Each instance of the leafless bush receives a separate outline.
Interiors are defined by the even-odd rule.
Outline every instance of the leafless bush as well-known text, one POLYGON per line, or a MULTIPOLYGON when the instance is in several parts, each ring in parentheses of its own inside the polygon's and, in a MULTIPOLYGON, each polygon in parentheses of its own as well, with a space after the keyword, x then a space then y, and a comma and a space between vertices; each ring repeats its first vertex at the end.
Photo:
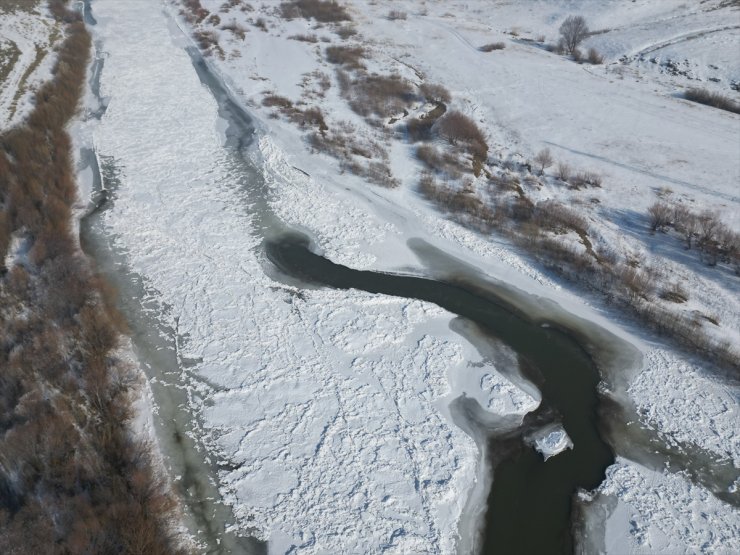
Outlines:
POLYGON ((327 61, 333 64, 340 65, 350 69, 360 69, 364 68, 362 61, 366 55, 365 49, 361 47, 337 46, 330 46, 326 48, 325 54, 327 61))
POLYGON ((350 25, 343 25, 335 27, 334 32, 341 38, 345 40, 349 38, 358 34, 356 28, 350 25))
POLYGON ((365 117, 373 115, 385 118, 403 111, 413 100, 415 96, 411 84, 398 75, 389 75, 367 74, 361 73, 355 79, 347 80, 345 90, 340 79, 340 87, 348 98, 349 104, 353 111, 365 117))
POLYGON ((670 224, 673 213, 673 209, 668 204, 661 202, 656 202, 648 208, 648 212, 650 219, 650 227, 653 232, 660 230, 662 230, 670 224))
POLYGON ((285 97, 279 95, 271 94, 264 97, 262 101, 262 105, 266 107, 276 107, 284 109, 287 108, 292 108, 293 104, 292 101, 285 97))
POLYGON ((422 97, 429 102, 439 102, 447 104, 447 103, 451 102, 451 94, 443 85, 428 83, 424 82, 419 87, 419 91, 422 97))
POLYGON ((433 134, 432 130, 437 120, 445 114, 446 108, 443 103, 437 103, 434 109, 427 113, 421 115, 417 117, 411 118, 406 121, 405 128, 409 142, 415 142, 429 140, 433 139, 433 134))
POLYGON ((255 20, 254 20, 252 24, 264 32, 267 32, 267 24, 264 18, 260 17, 255 20))
POLYGON ((388 14, 388 19, 392 21, 397 20, 406 20, 407 18, 407 13, 399 10, 391 10, 388 14))
POLYGON ((559 29, 567 53, 573 54, 578 46, 588 35, 589 30, 585 20, 582 16, 574 16, 572 15, 567 17, 559 29))
POLYGON ((183 5, 188 10, 183 12, 183 14, 191 23, 200 23, 208 16, 210 12, 202 6, 200 0, 183 0, 183 5))
POLYGON ((288 37, 290 39, 310 43, 317 43, 319 40, 317 35, 312 35, 300 34, 298 35, 292 35, 288 37))
POLYGON ((674 209, 673 219, 676 230, 684 236, 686 250, 690 250, 692 248, 693 240, 697 235, 699 231, 699 221, 698 217, 684 206, 679 206, 674 209))
POLYGON ((361 163, 354 160, 344 160, 341 165, 342 169, 348 171, 353 174, 366 179, 372 183, 388 188, 394 188, 399 186, 400 182, 394 177, 388 164, 384 161, 372 161, 361 163))
POLYGON ((602 55, 593 47, 589 49, 587 59, 588 63, 595 65, 599 65, 603 63, 604 59, 602 55))
POLYGON ((236 22, 230 22, 222 25, 221 29, 229 31, 237 37, 242 40, 244 40, 248 31, 245 27, 236 22))
POLYGON ((488 147, 483 133, 474 121, 463 113, 456 111, 449 111, 443 117, 439 119, 435 127, 440 136, 444 138, 451 144, 465 143, 472 155, 478 160, 485 160, 487 155, 488 147))
POLYGON ((280 6, 282 17, 286 19, 300 18, 311 19, 324 23, 346 21, 350 21, 351 18, 345 7, 333 0, 290 0, 292 1, 283 2, 280 6))
POLYGON ((736 102, 730 98, 719 93, 712 92, 706 89, 698 88, 690 88, 685 92, 684 97, 688 100, 692 101, 735 113, 740 115, 740 103, 736 102))
POLYGON ((574 62, 581 63, 583 60, 583 55, 579 48, 574 48, 571 52, 571 56, 574 62))
POLYGON ((502 42, 496 42, 494 43, 490 43, 479 47, 478 50, 484 52, 490 52, 504 49, 506 45, 502 42))
POLYGON ((204 53, 209 54, 213 51, 215 51, 222 55, 223 51, 219 44, 217 34, 211 30, 199 29, 194 32, 194 37, 200 48, 204 53))
POLYGON ((684 289, 678 281, 670 286, 664 289, 660 294, 660 298, 671 302, 679 304, 684 303, 688 300, 689 296, 688 292, 684 289))
POLYGON ((549 149, 544 149, 539 152, 534 158, 534 162, 536 163, 538 168, 538 172, 540 176, 544 174, 545 170, 554 164, 554 160, 549 149))
POLYGON ((570 231, 574 231, 580 234, 587 234, 588 226, 584 218, 579 215, 576 211, 554 201, 550 200, 538 203, 535 207, 534 220, 544 229, 558 233, 566 233, 570 231))
POLYGON ((459 158, 452 153, 439 151, 436 147, 429 145, 420 145, 416 151, 417 158, 429 169, 443 176, 447 179, 454 180, 459 179, 462 175, 464 167, 461 164, 459 158))
POLYGON ((557 167, 557 176, 561 181, 566 182, 570 181, 572 171, 570 166, 566 163, 560 162, 557 167))

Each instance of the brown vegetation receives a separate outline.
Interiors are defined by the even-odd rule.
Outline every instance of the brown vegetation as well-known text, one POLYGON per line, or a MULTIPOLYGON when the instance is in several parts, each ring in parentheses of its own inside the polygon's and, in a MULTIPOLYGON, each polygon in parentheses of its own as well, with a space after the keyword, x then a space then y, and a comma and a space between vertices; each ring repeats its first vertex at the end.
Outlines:
POLYGON ((89 55, 90 39, 76 12, 67 11, 63 1, 51 0, 49 11, 66 24, 66 39, 58 50, 52 80, 37 90, 35 108, 24 125, 0 136, 0 260, 6 260, 9 236, 22 238, 30 249, 27 257, 9 261, 9 268, 0 269, 0 485, 0 553, 144 553, 161 554, 178 552, 171 522, 175 501, 152 469, 148 446, 132 437, 129 428, 137 374, 114 355, 124 323, 115 308, 110 292, 77 248, 70 224, 75 193, 70 141, 64 127, 76 111, 89 55))
POLYGON ((475 160, 481 162, 486 160, 488 150, 488 146, 484 134, 473 120, 464 114, 458 111, 448 111, 437 123, 435 127, 438 134, 452 145, 463 143, 475 160))
POLYGON ((735 113, 740 115, 740 104, 730 98, 719 93, 712 92, 701 88, 690 88, 685 92, 684 97, 688 100, 692 101, 735 113))
POLYGON ((350 21, 351 18, 345 7, 333 0, 290 0, 292 1, 283 2, 280 7, 282 17, 286 19, 302 18, 307 19, 315 19, 316 21, 326 23, 331 22, 350 21))
POLYGON ((343 73, 338 73, 338 79, 340 83, 340 87, 352 110, 363 117, 376 116, 384 118, 401 112, 408 107, 415 97, 412 85, 399 75, 384 75, 360 73, 353 78, 343 73))
POLYGON ((490 43, 482 46, 477 49, 481 51, 484 52, 490 52, 504 49, 506 45, 502 42, 497 42, 495 43, 490 43))
POLYGON ((406 20, 407 18, 407 13, 403 11, 397 10, 391 10, 388 14, 388 19, 392 21, 399 20, 406 20))
POLYGON ((348 69, 360 69, 365 68, 361 61, 365 58, 366 54, 365 50, 361 47, 337 46, 330 46, 326 48, 325 54, 327 61, 330 63, 343 66, 348 69))

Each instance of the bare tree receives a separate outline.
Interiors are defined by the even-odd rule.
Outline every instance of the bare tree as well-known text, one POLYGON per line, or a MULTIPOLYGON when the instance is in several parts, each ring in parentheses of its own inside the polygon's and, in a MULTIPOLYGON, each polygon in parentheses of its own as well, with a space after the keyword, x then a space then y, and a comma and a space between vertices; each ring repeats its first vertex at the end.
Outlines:
POLYGON ((576 50, 578 46, 588 35, 589 30, 584 17, 571 15, 566 18, 559 30, 563 40, 564 46, 567 52, 571 54, 576 50))
POLYGON ((534 158, 534 162, 536 163, 539 168, 539 176, 543 175, 546 168, 550 167, 554 162, 554 160, 551 154, 549 149, 544 149, 537 154, 534 158))

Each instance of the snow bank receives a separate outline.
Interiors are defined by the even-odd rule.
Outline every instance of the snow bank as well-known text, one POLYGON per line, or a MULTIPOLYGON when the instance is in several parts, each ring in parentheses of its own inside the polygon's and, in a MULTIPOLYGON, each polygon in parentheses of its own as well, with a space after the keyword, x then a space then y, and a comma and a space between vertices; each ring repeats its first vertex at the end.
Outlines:
POLYGON ((623 459, 619 460, 607 470, 607 477, 598 490, 599 494, 618 498, 618 503, 606 519, 606 552, 621 553, 703 553, 730 554, 740 552, 740 514, 737 509, 716 499, 710 492, 692 483, 684 475, 657 472, 623 459))

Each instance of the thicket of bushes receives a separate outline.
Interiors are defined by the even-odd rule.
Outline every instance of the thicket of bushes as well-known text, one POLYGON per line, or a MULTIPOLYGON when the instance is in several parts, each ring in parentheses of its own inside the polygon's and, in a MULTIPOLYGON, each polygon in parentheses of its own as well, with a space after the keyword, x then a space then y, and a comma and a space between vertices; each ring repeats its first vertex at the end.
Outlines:
MULTIPOLYGON (((692 312, 680 312, 663 305, 659 300, 675 303, 685 302, 689 295, 676 282, 667 283, 669 276, 642 260, 619 255, 594 234, 587 220, 575 210, 553 200, 535 203, 529 199, 512 169, 491 173, 488 177, 487 195, 473 187, 471 177, 465 177, 465 166, 458 164, 455 156, 429 144, 417 147, 417 156, 427 168, 421 175, 419 186, 422 193, 461 222, 486 232, 495 231, 508 237, 536 258, 541 264, 573 282, 601 293, 611 302, 626 308, 649 326, 735 373, 740 366, 740 353, 727 341, 717 341, 705 328, 706 323, 719 324, 713 316, 692 312), (564 241, 557 236, 572 233, 575 240, 564 241)), ((686 240, 710 252, 704 254, 706 263, 714 263, 718 260, 738 264, 738 236, 709 214, 691 214, 683 207, 671 207, 659 203, 650 210, 653 229, 669 226, 686 234, 686 240)), ((600 177, 581 171, 574 179, 600 184, 600 177)), ((570 168, 561 168, 561 177, 574 180, 570 168)), ((542 160, 549 165, 553 162, 544 155, 542 160)))
POLYGON ((351 18, 345 7, 333 0, 290 0, 292 1, 282 2, 280 6, 282 17, 288 19, 300 18, 311 19, 324 23, 332 22, 351 21, 351 18))
POLYGON ((173 533, 174 499, 152 468, 149 446, 131 436, 132 400, 138 374, 115 356, 124 322, 115 308, 112 293, 79 251, 71 230, 71 207, 76 195, 69 137, 63 129, 76 110, 86 72, 91 40, 78 14, 67 10, 62 0, 50 0, 51 13, 65 24, 65 40, 58 51, 52 80, 37 90, 34 109, 24 125, 0 135, 0 300, 0 526, 0 553, 180 553, 173 533), (27 252, 21 257, 8 256, 10 237, 25 243, 27 252))
POLYGON ((740 114, 740 102, 735 101, 730 98, 719 93, 712 92, 706 89, 698 88, 690 88, 685 92, 684 96, 686 99, 738 114, 740 114))
POLYGON ((699 212, 693 211, 683 205, 677 204, 672 205, 659 200, 648 208, 648 214, 651 231, 667 231, 670 227, 681 236, 685 244, 685 248, 689 250, 694 247, 699 251, 702 261, 709 265, 714 266, 721 262, 732 265, 736 273, 740 276, 740 236, 720 220, 717 214, 707 211, 699 212))

